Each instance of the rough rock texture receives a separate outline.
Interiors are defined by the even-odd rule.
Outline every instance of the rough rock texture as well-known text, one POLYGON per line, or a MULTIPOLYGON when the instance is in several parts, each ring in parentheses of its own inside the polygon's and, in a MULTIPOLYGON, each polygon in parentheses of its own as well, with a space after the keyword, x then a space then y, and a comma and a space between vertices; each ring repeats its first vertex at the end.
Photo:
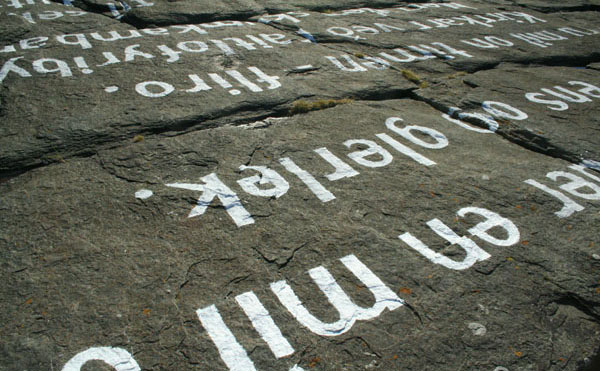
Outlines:
POLYGON ((406 370, 598 370, 600 343, 600 74, 600 28, 597 1, 465 1, 445 3, 382 1, 134 1, 109 3, 99 0, 2 0, 0 11, 0 268, 1 370, 406 370))

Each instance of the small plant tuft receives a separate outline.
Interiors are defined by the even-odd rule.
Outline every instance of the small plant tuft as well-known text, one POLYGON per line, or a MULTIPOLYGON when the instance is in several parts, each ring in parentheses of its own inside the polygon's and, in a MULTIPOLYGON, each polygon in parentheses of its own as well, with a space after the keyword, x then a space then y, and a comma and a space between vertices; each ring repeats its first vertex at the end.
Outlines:
POLYGON ((306 113, 312 111, 320 110, 334 107, 337 105, 350 103, 354 100, 345 98, 343 99, 323 99, 315 101, 310 101, 300 100, 293 102, 292 107, 290 110, 290 114, 295 114, 306 113))
POLYGON ((402 71, 401 69, 402 76, 406 79, 416 84, 420 84, 421 82, 421 78, 415 73, 409 70, 403 69, 402 71))
POLYGON ((145 139, 143 135, 137 135, 133 137, 133 142, 136 143, 144 141, 144 139, 145 139))

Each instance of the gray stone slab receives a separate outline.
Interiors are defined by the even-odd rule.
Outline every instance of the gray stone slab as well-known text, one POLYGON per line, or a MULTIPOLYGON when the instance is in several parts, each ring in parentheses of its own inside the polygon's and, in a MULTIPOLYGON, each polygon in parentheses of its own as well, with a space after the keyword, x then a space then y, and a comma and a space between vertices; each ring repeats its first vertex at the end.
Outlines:
POLYGON ((591 166, 599 167, 600 161, 598 126, 600 90, 600 77, 594 69, 566 67, 523 67, 511 65, 503 65, 494 69, 452 79, 441 80, 435 88, 416 92, 434 105, 439 103, 439 109, 448 112, 452 109, 460 109, 453 114, 455 118, 465 114, 464 119, 478 121, 483 127, 497 126, 498 133, 535 150, 576 162, 584 162, 591 166), (469 112, 485 115, 489 118, 487 124, 485 117, 467 117, 469 112), (497 122, 490 113, 496 114, 497 122), (435 97, 430 93, 436 91, 435 97))
POLYGON ((100 146, 123 140, 131 141, 134 135, 208 127, 289 112, 294 101, 307 97, 324 98, 357 97, 407 91, 415 86, 407 80, 397 80, 395 71, 377 71, 366 76, 347 74, 325 59, 332 51, 300 36, 283 33, 263 24, 229 21, 201 25, 182 25, 159 29, 137 30, 117 23, 112 29, 93 32, 53 36, 37 48, 13 53, 16 59, 4 61, 7 68, 1 93, 3 118, 1 156, 2 170, 13 170, 19 167, 35 166, 69 157, 74 154, 91 154, 100 146))
MULTIPOLYGON (((112 18, 98 15, 104 26, 89 32, 69 28, 61 34, 62 25, 54 20, 41 38, 15 39, 22 36, 18 31, 10 40, 13 51, 7 54, 0 96, 5 121, 0 165, 3 172, 37 166, 77 155, 89 155, 99 148, 140 135, 217 126, 231 121, 232 114, 236 122, 281 114, 288 111, 294 101, 308 97, 332 99, 347 98, 392 98, 416 88, 425 88, 430 80, 442 76, 452 76, 458 71, 473 71, 490 68, 502 62, 584 65, 599 59, 595 47, 599 36, 592 27, 592 18, 580 12, 567 16, 547 15, 513 8, 501 10, 488 6, 452 3, 411 5, 385 9, 363 8, 316 13, 308 11, 256 16, 252 21, 219 21, 197 25, 175 25, 162 28, 135 29, 112 18), (257 71, 274 78, 263 84, 257 71), (26 94, 28 103, 17 104, 26 94)), ((133 8, 153 11, 156 5, 133 8)))
MULTIPOLYGON (((440 112, 423 103, 410 100, 355 102, 288 118, 268 119, 245 126, 215 128, 167 138, 152 138, 28 172, 0 185, 0 238, 3 276, 1 313, 4 343, 2 358, 7 369, 73 369, 78 360, 130 354, 141 369, 249 369, 306 369, 453 369, 459 364, 468 369, 575 369, 596 350, 593 339, 598 337, 598 240, 600 187, 597 176, 563 161, 524 149, 495 134, 470 131, 443 118, 440 112), (439 236, 425 223, 437 220, 462 236, 478 246, 468 245, 473 260, 458 266, 441 258, 426 257, 406 243, 408 233, 458 264, 466 258, 463 249, 439 236), (327 291, 349 319, 319 330, 318 322, 298 323, 306 314, 292 314, 276 298, 283 279, 319 321, 334 323, 341 317, 320 290, 327 291), (361 308, 373 307, 373 291, 381 287, 368 272, 393 292, 371 312, 348 312, 348 304, 339 304, 329 274, 361 308), (523 181, 534 180, 556 190, 575 179, 579 185, 561 190, 581 207, 559 218, 564 203, 549 193, 523 181), (246 307, 267 310, 274 322, 255 322, 273 348, 259 334, 237 302, 252 299, 251 291, 262 304, 246 307), (502 223, 485 234, 483 209, 497 214, 502 223), (569 179, 550 180, 546 174, 558 171, 571 174, 569 179), (198 197, 214 192, 224 197, 199 203, 198 197), (322 148, 337 156, 326 161, 314 150, 322 148), (260 183, 260 165, 272 170, 260 183), (227 327, 219 339, 219 317, 227 327), (341 262, 341 258, 362 280, 357 279, 341 262), (196 188, 206 182, 212 185, 203 192, 196 188)), ((132 358, 119 358, 123 364, 134 365, 132 358)))
POLYGON ((359 370, 596 370, 600 359, 600 250, 600 193, 598 125, 600 91, 598 5, 594 0, 543 2, 537 0, 433 2, 272 0, 198 1, 4 0, 0 5, 0 271, 1 370, 359 370))

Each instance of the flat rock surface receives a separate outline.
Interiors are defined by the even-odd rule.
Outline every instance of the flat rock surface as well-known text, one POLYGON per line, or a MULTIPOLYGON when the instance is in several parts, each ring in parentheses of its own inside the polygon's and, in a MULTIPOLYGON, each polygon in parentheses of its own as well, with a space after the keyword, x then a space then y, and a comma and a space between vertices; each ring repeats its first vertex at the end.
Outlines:
POLYGON ((0 311, 0 370, 392 370, 594 370, 598 367, 600 328, 600 104, 600 26, 596 1, 475 1, 413 4, 394 1, 201 1, 3 0, 0 9, 0 296, 4 302, 0 311))

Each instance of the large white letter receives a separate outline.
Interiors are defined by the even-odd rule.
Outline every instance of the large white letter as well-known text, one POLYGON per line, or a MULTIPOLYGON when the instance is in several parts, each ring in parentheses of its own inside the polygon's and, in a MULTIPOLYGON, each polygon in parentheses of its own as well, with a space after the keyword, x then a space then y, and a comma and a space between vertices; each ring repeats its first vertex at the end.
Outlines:
POLYGON ((183 189, 204 192, 197 202, 197 206, 193 208, 187 218, 190 218, 204 214, 212 202, 215 197, 218 197, 226 211, 230 216, 238 227, 253 224, 254 220, 248 212, 243 206, 238 196, 219 179, 214 172, 200 179, 206 184, 197 184, 177 183, 167 184, 165 186, 183 189))
POLYGON ((249 166, 241 165, 240 170, 242 171, 247 169, 251 169, 260 172, 261 176, 255 175, 251 177, 244 178, 237 181, 244 191, 254 196, 269 197, 273 197, 278 198, 284 195, 289 189, 289 183, 275 171, 263 166, 249 166), (256 184, 265 185, 270 183, 274 187, 267 189, 259 189, 256 184))
POLYGON ((210 306, 202 309, 198 309, 196 313, 202 325, 217 348, 222 359, 231 371, 256 371, 253 363, 242 346, 238 343, 236 338, 224 322, 218 310, 214 304, 210 306))
POLYGON ((352 152, 347 155, 349 157, 359 164, 368 167, 373 168, 382 167, 387 165, 392 162, 393 158, 391 154, 386 150, 373 141, 361 139, 355 140, 348 140, 343 143, 346 147, 350 148, 354 144, 360 144, 368 146, 368 148, 360 151, 352 152), (365 158, 372 155, 377 155, 381 156, 381 159, 377 161, 372 161, 365 158))
POLYGON ((78 371, 89 361, 99 360, 105 362, 117 371, 141 371, 140 367, 130 353, 123 349, 110 347, 95 347, 79 353, 67 362, 62 369, 62 371, 78 371))
POLYGON ((466 214, 473 213, 480 215, 487 219, 483 222, 479 223, 467 231, 470 233, 478 237, 487 242, 500 246, 510 246, 516 244, 520 238, 520 234, 518 229, 514 223, 508 219, 503 217, 496 213, 486 209, 474 207, 467 207, 459 210, 457 213, 460 217, 464 217, 466 214), (507 232, 507 239, 497 239, 486 232, 495 227, 501 227, 507 232))
POLYGON ((446 225, 438 219, 433 219, 426 223, 434 232, 451 243, 460 245, 465 251, 466 255, 463 261, 458 262, 432 250, 421 241, 411 234, 407 232, 399 236, 401 240, 423 255, 432 262, 454 270, 463 270, 469 268, 478 261, 482 261, 488 259, 491 255, 483 250, 467 237, 460 237, 446 225))
POLYGON ((373 306, 368 309, 355 305, 327 270, 322 266, 312 269, 308 273, 339 313, 341 319, 332 323, 324 323, 312 315, 301 302, 286 281, 275 282, 270 285, 272 290, 286 309, 304 326, 314 333, 323 336, 337 336, 349 331, 357 320, 368 320, 378 317, 386 308, 392 311, 402 306, 404 302, 390 289, 369 269, 352 254, 341 259, 342 263, 374 294, 375 302, 373 306))

